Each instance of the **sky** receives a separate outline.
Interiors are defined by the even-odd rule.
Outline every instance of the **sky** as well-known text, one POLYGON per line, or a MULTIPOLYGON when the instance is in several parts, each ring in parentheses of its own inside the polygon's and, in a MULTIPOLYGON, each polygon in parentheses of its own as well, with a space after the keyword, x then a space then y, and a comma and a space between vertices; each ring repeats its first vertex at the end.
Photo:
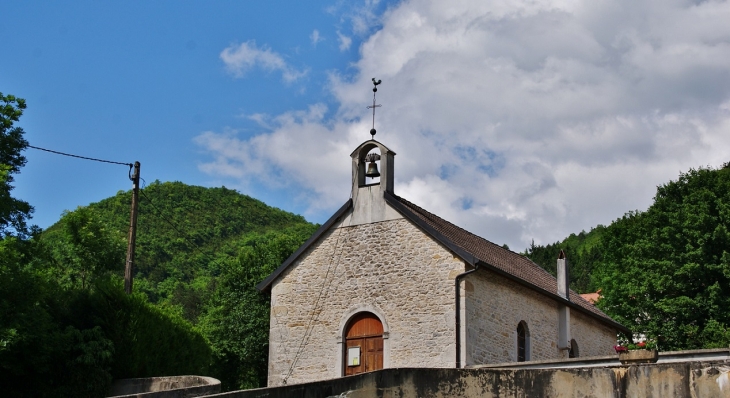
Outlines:
MULTIPOLYGON (((0 73, 0 92, 26 98, 28 106, 19 124, 31 146, 124 163, 140 161, 143 185, 158 180, 213 187, 223 185, 321 224, 350 197, 350 152, 371 135, 372 77, 382 80, 377 94, 376 139, 395 151, 395 193, 446 219, 489 240, 522 252, 530 243, 547 244, 613 220, 632 210, 646 210, 658 187, 694 167, 721 167, 730 156, 730 1, 630 0, 587 0, 319 1, 282 1, 223 1, 44 2, 32 1, 4 3, 0 15, 0 37, 4 37, 0 73)), ((26 149, 27 164, 16 177, 14 195, 35 206, 34 222, 44 228, 56 222, 62 213, 130 189, 127 166, 87 161, 26 149)))

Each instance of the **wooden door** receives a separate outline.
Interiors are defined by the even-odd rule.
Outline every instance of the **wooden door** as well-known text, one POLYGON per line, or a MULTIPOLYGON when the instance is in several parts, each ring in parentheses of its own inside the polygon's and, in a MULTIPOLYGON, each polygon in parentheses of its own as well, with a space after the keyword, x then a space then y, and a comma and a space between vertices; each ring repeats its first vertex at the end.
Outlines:
POLYGON ((383 326, 379 319, 373 313, 358 313, 350 321, 346 329, 346 344, 344 355, 345 371, 345 375, 351 375, 381 369, 383 368, 383 326))

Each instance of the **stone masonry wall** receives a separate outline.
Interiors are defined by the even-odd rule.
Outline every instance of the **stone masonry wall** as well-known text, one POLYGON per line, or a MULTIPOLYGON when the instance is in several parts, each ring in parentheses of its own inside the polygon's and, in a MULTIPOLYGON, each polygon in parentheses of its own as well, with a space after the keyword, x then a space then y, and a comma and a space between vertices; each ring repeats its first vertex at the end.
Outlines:
MULTIPOLYGON (((549 298, 523 286, 487 270, 481 270, 466 277, 466 317, 465 326, 467 331, 466 358, 466 365, 512 362, 517 361, 517 340, 516 329, 520 321, 525 321, 529 331, 528 360, 541 360, 567 358, 567 351, 559 350, 557 346, 558 334, 558 304, 549 298)), ((616 331, 595 320, 572 309, 571 314, 571 335, 578 343, 580 356, 610 355, 616 342, 616 331)))
POLYGON ((449 398, 454 397, 475 398, 534 397, 556 398, 577 397, 623 398, 628 397, 657 398, 670 397, 704 398, 713 397, 730 397, 730 360, 706 362, 693 361, 658 364, 581 368, 543 369, 387 369, 334 380, 273 388, 236 391, 215 395, 216 398, 249 398, 328 397, 377 398, 390 397, 413 398, 449 398))
POLYGON ((453 282, 455 275, 464 271, 464 263, 408 221, 400 219, 368 224, 334 227, 306 252, 274 284, 271 291, 272 307, 270 324, 269 387, 342 377, 342 336, 346 322, 359 311, 372 311, 384 321, 384 367, 454 367, 454 305, 453 282))
POLYGON ((613 346, 617 344, 617 331, 609 327, 595 321, 594 319, 575 310, 571 310, 571 336, 576 342, 578 346, 579 357, 585 357, 611 355, 616 355, 613 346))

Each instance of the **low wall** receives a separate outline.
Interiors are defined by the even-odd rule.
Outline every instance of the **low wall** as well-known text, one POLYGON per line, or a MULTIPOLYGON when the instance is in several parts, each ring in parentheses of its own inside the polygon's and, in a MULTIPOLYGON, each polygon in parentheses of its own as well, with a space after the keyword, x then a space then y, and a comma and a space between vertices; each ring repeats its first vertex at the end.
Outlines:
POLYGON ((184 398, 206 396, 212 394, 220 393, 220 381, 214 378, 199 376, 171 376, 167 377, 158 377, 146 378, 124 379, 113 381, 109 397, 122 398, 136 397, 143 398, 184 398))
POLYGON ((380 398, 391 397, 409 398, 438 397, 617 397, 730 397, 729 360, 719 361, 671 363, 642 365, 583 368, 547 369, 498 369, 492 368, 470 369, 416 369, 412 368, 388 369, 326 381, 278 387, 239 391, 212 395, 211 397, 243 398, 316 397, 380 398))

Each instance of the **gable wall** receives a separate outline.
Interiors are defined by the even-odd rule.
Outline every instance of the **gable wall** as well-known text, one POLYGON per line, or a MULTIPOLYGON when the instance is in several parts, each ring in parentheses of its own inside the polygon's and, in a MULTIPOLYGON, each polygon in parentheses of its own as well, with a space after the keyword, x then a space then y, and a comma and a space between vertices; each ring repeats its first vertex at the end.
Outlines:
MULTIPOLYGON (((466 320, 465 325, 467 333, 466 358, 466 365, 503 363, 517 361, 517 342, 516 329, 520 321, 526 321, 530 335, 528 360, 542 360, 567 358, 568 354, 566 350, 559 350, 557 346, 558 334, 558 304, 549 298, 488 270, 480 270, 466 278, 466 320)), ((616 341, 616 331, 575 310, 571 310, 571 335, 578 343, 580 356, 611 355, 616 341)))
POLYGON ((349 316, 361 310, 369 310, 384 318, 385 333, 384 367, 454 367, 454 300, 453 283, 455 275, 464 271, 464 263, 408 221, 400 219, 362 225, 333 227, 275 282, 271 290, 272 308, 270 321, 269 386, 281 386, 294 361, 293 369, 285 384, 292 384, 340 377, 342 373, 342 329, 349 316))

